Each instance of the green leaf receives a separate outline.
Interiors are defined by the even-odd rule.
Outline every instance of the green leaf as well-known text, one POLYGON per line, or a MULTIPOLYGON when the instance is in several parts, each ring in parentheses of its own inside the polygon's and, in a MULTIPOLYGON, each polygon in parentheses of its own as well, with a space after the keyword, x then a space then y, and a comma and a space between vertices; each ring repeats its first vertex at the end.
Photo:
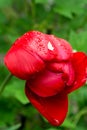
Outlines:
POLYGON ((0 13, 0 22, 1 24, 5 22, 6 20, 6 19, 5 15, 1 12, 0 13))
POLYGON ((2 8, 7 7, 12 5, 13 1, 14 0, 0 0, 0 8, 2 8))
POLYGON ((18 130, 19 127, 20 129, 21 124, 17 124, 15 125, 5 129, 3 130, 18 130))
POLYGON ((60 126, 62 127, 73 128, 75 128, 76 127, 74 123, 68 119, 65 119, 64 123, 60 126))
POLYGON ((12 99, 14 98, 6 98, 8 97, 4 98, 3 96, 1 97, 0 98, 0 129, 3 125, 5 128, 6 124, 12 125, 11 124, 13 123, 16 116, 17 111, 19 111, 21 107, 20 103, 18 102, 17 101, 17 100, 12 99))
POLYGON ((22 104, 25 104, 29 102, 25 94, 25 82, 21 80, 15 78, 14 77, 6 87, 3 93, 4 96, 7 97, 13 97, 20 101, 22 104))
POLYGON ((69 40, 69 41, 74 49, 78 51, 83 51, 87 52, 87 31, 82 31, 77 33, 73 31, 70 31, 69 40))
POLYGON ((68 1, 63 0, 59 1, 61 0, 57 0, 56 2, 55 0, 55 4, 54 11, 64 16, 69 18, 73 18, 73 13, 78 15, 79 14, 80 14, 84 12, 84 6, 87 2, 86 0, 81 1, 83 0, 66 0, 68 1))
POLYGON ((43 4, 48 3, 48 0, 35 0, 35 3, 43 4))
POLYGON ((15 35, 10 34, 10 36, 8 33, 7 38, 9 39, 10 43, 12 43, 13 45, 14 41, 20 36, 17 34, 13 34, 15 35))
POLYGON ((78 126, 73 130, 87 130, 87 128, 83 126, 84 127, 80 126, 78 126))
POLYGON ((55 12, 60 14, 64 16, 69 18, 73 18, 71 12, 68 7, 66 8, 57 6, 57 7, 54 8, 54 10, 55 12))
POLYGON ((84 108, 75 115, 74 120, 75 124, 77 124, 82 116, 85 115, 87 115, 87 107, 84 108))
POLYGON ((50 128, 48 129, 45 130, 59 130, 61 129, 53 128, 50 128))

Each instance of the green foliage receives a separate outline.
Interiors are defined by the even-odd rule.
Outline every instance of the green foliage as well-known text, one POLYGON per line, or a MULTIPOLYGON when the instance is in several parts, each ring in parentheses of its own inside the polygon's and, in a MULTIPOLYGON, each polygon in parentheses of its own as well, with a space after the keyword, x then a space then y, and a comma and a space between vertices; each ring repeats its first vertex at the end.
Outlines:
POLYGON ((74 124, 71 120, 70 122, 70 119, 67 118, 62 125, 62 127, 70 128, 74 129, 76 127, 75 122, 74 124))
POLYGON ((87 40, 87 31, 81 31, 80 33, 80 31, 76 33, 73 31, 71 31, 70 34, 69 40, 73 47, 75 49, 79 51, 83 51, 86 52, 87 50, 86 46, 87 40))
MULTIPOLYGON (((87 0, 16 0, 0 0, 0 88, 8 74, 8 70, 5 67, 3 61, 4 56, 7 51, 16 39, 20 36, 26 32, 30 30, 38 30, 44 32, 44 33, 53 34, 57 36, 65 39, 69 41, 71 44, 74 50, 82 51, 87 52, 87 0)), ((69 110, 68 115, 66 119, 63 124, 59 127, 54 127, 47 123, 48 122, 39 115, 39 114, 29 102, 26 97, 24 92, 25 86, 25 81, 21 81, 21 80, 14 77, 12 77, 12 78, 8 83, 5 88, 3 93, 0 96, 0 130, 54 130, 86 130, 87 128, 87 85, 86 85, 77 91, 71 94, 70 93, 69 100, 70 98, 69 105, 69 110)))
POLYGON ((48 0, 35 0, 36 5, 37 4, 40 3, 41 4, 48 3, 48 0))
POLYGON ((7 84, 7 86, 3 93, 3 96, 6 97, 10 97, 15 98, 21 102, 23 104, 25 104, 29 102, 27 98, 26 97, 24 91, 25 93, 25 88, 24 90, 25 86, 25 82, 23 81, 21 81, 15 78, 11 79, 13 80, 10 80, 9 84, 7 84))
POLYGON ((67 2, 64 0, 58 1, 60 0, 56 1, 55 0, 56 6, 54 7, 54 11, 62 15, 64 15, 64 16, 72 19, 73 17, 73 15, 82 15, 80 14, 84 13, 84 5, 87 4, 87 1, 85 0, 81 1, 83 0, 67 0, 67 2))
POLYGON ((15 124, 17 125, 13 125, 13 126, 6 129, 7 130, 18 130, 18 127, 19 129, 21 125, 19 124, 15 124))
POLYGON ((9 125, 13 124, 15 116, 16 116, 16 112, 19 111, 17 110, 21 108, 20 103, 19 103, 15 100, 9 97, 10 98, 6 98, 2 97, 1 99, 0 97, 0 118, 1 116, 0 122, 0 126, 2 126, 6 127, 6 124, 10 124, 9 125))
POLYGON ((13 1, 11 0, 6 1, 8 0, 1 0, 0 3, 0 8, 2 8, 7 7, 12 5, 13 1))

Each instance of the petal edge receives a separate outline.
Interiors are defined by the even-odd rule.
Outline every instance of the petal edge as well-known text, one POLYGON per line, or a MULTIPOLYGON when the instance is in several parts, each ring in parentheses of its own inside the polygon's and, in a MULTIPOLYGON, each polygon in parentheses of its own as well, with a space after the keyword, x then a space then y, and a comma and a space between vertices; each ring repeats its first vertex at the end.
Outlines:
POLYGON ((75 72, 75 81, 73 85, 70 87, 65 89, 67 90, 64 90, 68 93, 72 93, 70 92, 74 91, 84 85, 86 81, 86 71, 87 65, 86 64, 87 58, 85 54, 86 53, 80 52, 75 52, 77 53, 73 53, 73 57, 72 62, 75 72))
POLYGON ((28 98, 34 107, 48 120, 52 125, 57 126, 61 125, 63 122, 66 116, 68 109, 68 99, 67 95, 62 95, 62 94, 50 97, 48 97, 44 98, 39 96, 35 94, 27 87, 25 88, 25 92, 28 98))

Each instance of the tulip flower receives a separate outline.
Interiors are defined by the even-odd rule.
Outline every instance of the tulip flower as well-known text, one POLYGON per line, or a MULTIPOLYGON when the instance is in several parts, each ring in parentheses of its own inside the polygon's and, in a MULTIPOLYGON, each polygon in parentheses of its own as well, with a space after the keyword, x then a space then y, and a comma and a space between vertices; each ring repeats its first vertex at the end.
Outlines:
POLYGON ((7 67, 10 72, 17 77, 21 79, 26 80, 25 91, 26 94, 28 98, 34 107, 54 126, 58 126, 62 124, 65 118, 68 111, 68 94, 79 88, 85 84, 86 78, 86 57, 85 53, 81 52, 74 52, 70 44, 65 40, 57 37, 53 35, 44 34, 40 32, 36 31, 31 31, 26 33, 22 36, 16 40, 10 49, 7 53, 4 60, 7 67))

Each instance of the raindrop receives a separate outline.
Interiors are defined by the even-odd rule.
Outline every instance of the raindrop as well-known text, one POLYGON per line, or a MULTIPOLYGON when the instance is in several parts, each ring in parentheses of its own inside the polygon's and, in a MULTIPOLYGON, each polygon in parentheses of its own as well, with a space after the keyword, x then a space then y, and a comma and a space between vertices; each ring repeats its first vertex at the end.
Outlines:
POLYGON ((50 50, 54 50, 54 48, 51 43, 52 42, 48 42, 48 49, 50 50))

